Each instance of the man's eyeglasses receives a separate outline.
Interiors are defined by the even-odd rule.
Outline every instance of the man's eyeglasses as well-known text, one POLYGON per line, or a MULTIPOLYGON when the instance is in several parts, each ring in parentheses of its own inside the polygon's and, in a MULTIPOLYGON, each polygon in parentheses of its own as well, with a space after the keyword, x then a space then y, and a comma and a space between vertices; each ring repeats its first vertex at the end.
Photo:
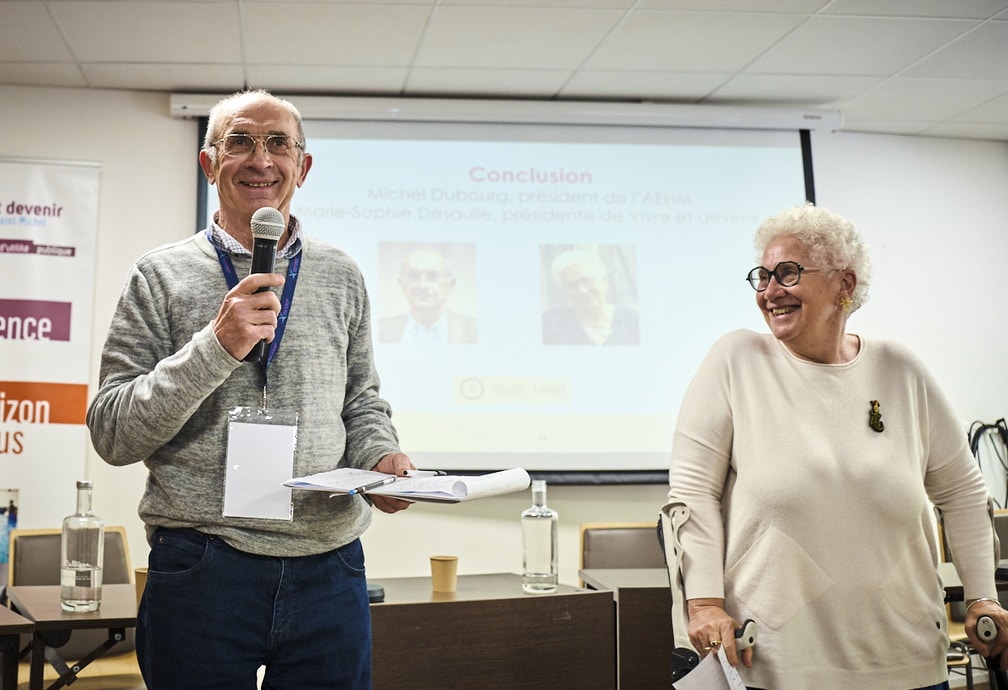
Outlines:
POLYGON ((410 269, 403 272, 401 275, 403 281, 409 283, 417 283, 422 281, 433 282, 438 282, 442 280, 450 278, 450 274, 440 270, 420 270, 410 269))
POLYGON ((754 268, 747 274, 747 280, 758 293, 764 291, 768 288, 771 277, 775 278, 780 286, 789 287, 797 285, 803 273, 820 272, 828 269, 807 268, 793 261, 784 261, 777 264, 773 270, 760 266, 754 268))
POLYGON ((299 150, 304 151, 304 146, 293 137, 287 135, 277 134, 260 136, 236 133, 227 135, 216 141, 212 145, 219 148, 224 154, 231 156, 245 156, 250 154, 255 150, 257 142, 262 142, 265 151, 274 156, 289 155, 299 150))

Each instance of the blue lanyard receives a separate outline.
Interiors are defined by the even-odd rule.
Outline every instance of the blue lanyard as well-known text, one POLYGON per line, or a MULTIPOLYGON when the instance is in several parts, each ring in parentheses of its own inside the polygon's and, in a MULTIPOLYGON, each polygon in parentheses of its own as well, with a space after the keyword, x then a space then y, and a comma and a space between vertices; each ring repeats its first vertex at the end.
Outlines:
MULTIPOLYGON (((301 258, 301 251, 289 260, 286 280, 281 297, 281 310, 278 316, 278 322, 274 338, 270 345, 266 359, 262 364, 265 373, 276 354, 284 333, 296 285, 301 258)), ((229 289, 233 289, 239 281, 231 259, 225 251, 214 242, 211 228, 207 227, 205 232, 216 252, 229 289)))

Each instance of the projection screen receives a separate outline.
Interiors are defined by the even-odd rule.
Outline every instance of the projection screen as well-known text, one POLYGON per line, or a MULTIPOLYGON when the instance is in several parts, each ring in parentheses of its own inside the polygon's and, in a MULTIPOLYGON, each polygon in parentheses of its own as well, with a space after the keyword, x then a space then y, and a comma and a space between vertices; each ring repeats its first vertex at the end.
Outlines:
MULTIPOLYGON (((751 235, 763 217, 813 197, 806 174, 810 167, 799 130, 485 122, 306 120, 307 147, 314 163, 291 208, 308 233, 342 248, 358 262, 369 287, 376 361, 403 447, 418 466, 463 472, 481 472, 519 466, 553 481, 584 482, 664 481, 678 407, 697 365, 717 336, 736 328, 766 330, 745 275, 756 262, 751 235), (409 318, 411 306, 428 316, 442 304, 446 313, 432 337, 409 318)), ((203 188, 208 201, 197 222, 201 230, 216 209, 215 190, 203 188)))

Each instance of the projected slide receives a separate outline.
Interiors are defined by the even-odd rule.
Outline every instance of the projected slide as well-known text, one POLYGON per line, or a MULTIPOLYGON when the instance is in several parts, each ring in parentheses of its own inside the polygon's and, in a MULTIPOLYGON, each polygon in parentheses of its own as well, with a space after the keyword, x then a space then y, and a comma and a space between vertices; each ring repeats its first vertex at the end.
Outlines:
POLYGON ((486 125, 428 125, 309 122, 308 147, 315 162, 291 209, 308 231, 346 250, 359 262, 370 288, 377 364, 404 448, 420 467, 482 471, 521 466, 531 471, 592 472, 666 469, 678 406, 696 367, 716 337, 735 327, 765 329, 744 276, 755 263, 752 232, 763 217, 805 199, 799 133, 486 125))

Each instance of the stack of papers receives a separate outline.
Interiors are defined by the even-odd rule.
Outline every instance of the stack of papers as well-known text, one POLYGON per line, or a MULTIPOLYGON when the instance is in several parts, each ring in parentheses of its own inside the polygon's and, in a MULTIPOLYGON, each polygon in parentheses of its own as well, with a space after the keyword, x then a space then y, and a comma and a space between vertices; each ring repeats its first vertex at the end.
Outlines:
POLYGON ((746 690, 746 686, 736 669, 728 663, 723 648, 719 647, 716 651, 709 654, 692 670, 681 680, 677 681, 673 686, 675 690, 746 690))
POLYGON ((526 470, 517 468, 476 476, 449 475, 416 477, 398 477, 374 471, 346 468, 340 468, 329 471, 288 480, 284 485, 293 488, 328 492, 334 495, 344 495, 354 493, 389 496, 412 501, 455 503, 496 495, 524 490, 530 486, 530 478, 526 470), (389 482, 361 492, 361 488, 384 480, 389 482))

